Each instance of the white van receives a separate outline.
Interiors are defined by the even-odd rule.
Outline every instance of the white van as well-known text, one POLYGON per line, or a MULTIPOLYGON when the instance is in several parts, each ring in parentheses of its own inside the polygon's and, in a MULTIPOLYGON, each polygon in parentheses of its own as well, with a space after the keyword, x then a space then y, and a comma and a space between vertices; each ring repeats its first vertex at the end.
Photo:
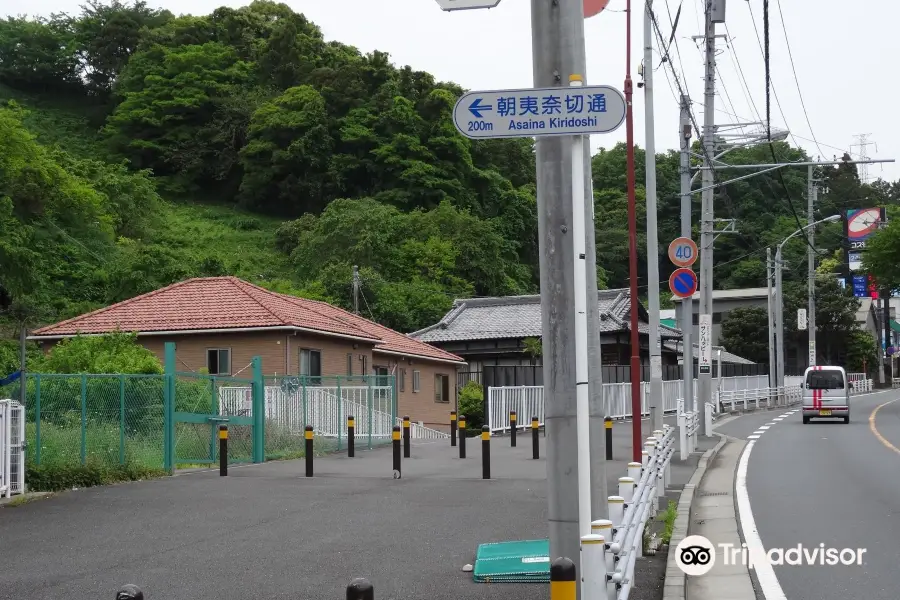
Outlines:
POLYGON ((835 366, 814 366, 806 369, 802 385, 803 393, 802 420, 805 425, 813 418, 842 418, 844 423, 850 423, 850 387, 845 370, 841 367, 835 366))

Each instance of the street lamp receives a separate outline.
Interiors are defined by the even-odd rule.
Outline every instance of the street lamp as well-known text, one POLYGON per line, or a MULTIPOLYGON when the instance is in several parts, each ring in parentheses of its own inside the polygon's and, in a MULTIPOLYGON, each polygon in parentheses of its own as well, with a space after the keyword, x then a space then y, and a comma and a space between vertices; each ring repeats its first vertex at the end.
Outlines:
MULTIPOLYGON (((820 224, 838 221, 842 217, 838 214, 811 223, 797 230, 786 238, 777 246, 774 266, 775 274, 775 302, 776 342, 777 346, 776 359, 777 387, 784 388, 784 342, 783 309, 782 262, 782 248, 791 239, 808 229, 820 224)), ((812 306, 809 310, 815 310, 812 306)))

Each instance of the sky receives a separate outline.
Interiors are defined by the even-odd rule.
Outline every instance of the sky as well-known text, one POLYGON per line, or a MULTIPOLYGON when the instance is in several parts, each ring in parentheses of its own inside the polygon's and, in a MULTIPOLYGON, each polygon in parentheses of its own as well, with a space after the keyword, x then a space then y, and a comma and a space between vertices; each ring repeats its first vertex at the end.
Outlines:
MULTIPOLYGON (((887 0, 860 0, 857 11, 848 11, 849 3, 836 0, 770 0, 771 127, 791 131, 790 144, 804 148, 810 156, 830 160, 848 150, 855 160, 862 155, 858 134, 868 134, 867 156, 871 159, 900 158, 900 119, 896 115, 894 91, 900 88, 888 67, 900 53, 896 24, 900 19, 900 4, 887 0)), ((394 64, 430 72, 440 81, 454 81, 468 90, 528 88, 533 86, 530 28, 530 3, 526 0, 502 0, 495 9, 443 12, 435 0, 284 0, 287 4, 320 26, 326 38, 352 45, 366 53, 376 49, 389 53, 394 64)), ((763 0, 727 0, 726 25, 717 25, 717 71, 716 125, 765 121, 766 117, 765 73, 763 55, 763 0)), ((657 152, 678 148, 679 111, 673 69, 694 103, 693 112, 698 124, 703 124, 703 48, 690 38, 702 33, 703 0, 653 0, 660 28, 668 41, 676 11, 681 7, 675 46, 670 50, 671 66, 662 63, 655 38, 653 60, 655 135, 657 152)), ((585 21, 587 84, 609 85, 622 89, 625 77, 626 0, 611 0, 605 11, 585 21)), ((6 0, 3 12, 17 14, 77 13, 80 0, 6 0)), ((148 0, 148 5, 167 8, 175 13, 207 14, 221 5, 237 7, 250 3, 231 0, 148 0)), ((633 0, 632 45, 632 79, 639 82, 638 68, 643 56, 643 2, 633 0)), ((635 87, 634 123, 636 144, 645 147, 645 92, 635 87)), ((868 179, 900 180, 900 165, 869 165, 868 179)), ((610 134, 590 136, 593 150, 625 141, 625 126, 610 134)))

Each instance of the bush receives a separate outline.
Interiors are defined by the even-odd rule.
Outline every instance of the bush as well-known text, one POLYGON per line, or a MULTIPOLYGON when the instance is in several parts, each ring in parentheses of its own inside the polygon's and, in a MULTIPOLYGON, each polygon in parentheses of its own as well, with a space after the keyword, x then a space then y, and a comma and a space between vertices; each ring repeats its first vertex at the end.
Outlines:
POLYGON ((468 435, 477 435, 484 424, 484 408, 483 387, 477 381, 469 381, 459 392, 458 414, 466 416, 466 426, 468 431, 468 435))
POLYGON ((127 481, 135 481, 164 476, 167 474, 162 470, 135 463, 127 463, 123 465, 109 465, 99 461, 89 461, 86 465, 59 463, 52 463, 37 465, 29 461, 26 467, 26 481, 30 491, 59 491, 67 489, 89 487, 127 481))

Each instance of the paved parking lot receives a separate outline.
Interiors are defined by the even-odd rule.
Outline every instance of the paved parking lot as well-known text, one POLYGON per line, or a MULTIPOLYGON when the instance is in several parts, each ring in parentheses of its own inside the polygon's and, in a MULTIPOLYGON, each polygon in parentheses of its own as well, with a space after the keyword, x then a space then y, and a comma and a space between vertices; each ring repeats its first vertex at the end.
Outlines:
MULTIPOLYGON (((316 459, 316 478, 305 479, 303 460, 231 468, 227 479, 214 472, 189 473, 166 479, 67 492, 50 498, 0 510, 0 536, 4 567, 0 571, 0 596, 9 598, 85 600, 112 598, 119 585, 132 582, 142 587, 148 599, 343 599, 346 585, 353 577, 368 577, 375 587, 377 599, 468 598, 531 600, 549 596, 546 584, 475 584, 460 567, 473 561, 478 543, 546 537, 547 508, 544 437, 539 461, 531 460, 530 438, 519 435, 519 448, 511 449, 507 438, 495 437, 492 443, 493 480, 481 480, 480 439, 469 438, 468 459, 462 462, 447 441, 414 444, 412 458, 404 459, 402 480, 393 480, 390 448, 358 452, 356 459, 334 456, 316 459)), ((607 471, 611 490, 629 458, 630 426, 615 426, 615 460, 607 471)), ((683 484, 693 472, 697 457, 673 468, 673 484, 683 484)))

